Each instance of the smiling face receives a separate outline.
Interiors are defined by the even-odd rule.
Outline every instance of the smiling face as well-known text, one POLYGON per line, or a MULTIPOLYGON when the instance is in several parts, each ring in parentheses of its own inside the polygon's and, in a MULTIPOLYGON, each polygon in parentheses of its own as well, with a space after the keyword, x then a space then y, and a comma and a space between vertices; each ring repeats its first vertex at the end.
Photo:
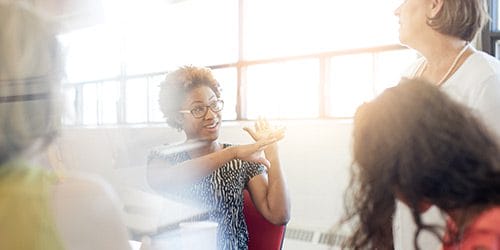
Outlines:
MULTIPOLYGON (((193 140, 214 141, 218 139, 221 120, 221 116, 220 112, 215 112, 208 108, 207 113, 202 118, 196 118, 190 113, 184 113, 178 114, 182 117, 181 120, 182 126, 188 140, 193 140)), ((183 110, 191 110, 195 108, 199 108, 209 106, 210 104, 218 99, 213 90, 207 86, 201 86, 191 90, 187 93, 186 98, 181 108, 183 110)))
POLYGON ((415 48, 415 44, 418 44, 418 40, 422 38, 429 29, 431 29, 427 22, 428 13, 430 10, 432 4, 430 0, 404 0, 394 12, 394 13, 399 19, 400 28, 399 31, 399 39, 401 43, 410 47, 415 48))

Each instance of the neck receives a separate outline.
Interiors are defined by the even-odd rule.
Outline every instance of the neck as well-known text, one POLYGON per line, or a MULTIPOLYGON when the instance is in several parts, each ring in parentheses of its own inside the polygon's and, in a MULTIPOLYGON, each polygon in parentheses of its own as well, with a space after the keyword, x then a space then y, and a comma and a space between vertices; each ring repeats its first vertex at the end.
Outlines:
POLYGON ((416 75, 425 79, 439 86, 449 79, 463 63, 468 56, 472 53, 469 49, 468 43, 462 40, 449 38, 451 39, 442 40, 431 47, 421 51, 426 60, 420 71, 416 75))
POLYGON ((190 140, 186 140, 186 144, 191 144, 193 145, 192 149, 187 150, 192 158, 195 158, 208 154, 221 150, 221 146, 216 140, 212 141, 206 141, 196 140, 188 139, 190 140))
POLYGON ((429 68, 433 69, 446 68, 446 70, 456 57, 459 52, 467 45, 467 42, 459 39, 454 39, 442 39, 428 44, 432 44, 426 48, 422 48, 421 51, 419 50, 425 58, 427 62, 429 68))

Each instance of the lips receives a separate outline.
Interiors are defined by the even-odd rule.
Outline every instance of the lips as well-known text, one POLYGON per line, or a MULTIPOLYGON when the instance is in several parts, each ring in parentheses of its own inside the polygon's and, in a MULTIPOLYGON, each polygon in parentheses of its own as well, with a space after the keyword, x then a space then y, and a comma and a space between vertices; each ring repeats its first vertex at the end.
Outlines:
POLYGON ((214 129, 218 127, 219 123, 219 122, 220 121, 216 120, 214 121, 209 124, 204 125, 204 128, 210 129, 214 129))

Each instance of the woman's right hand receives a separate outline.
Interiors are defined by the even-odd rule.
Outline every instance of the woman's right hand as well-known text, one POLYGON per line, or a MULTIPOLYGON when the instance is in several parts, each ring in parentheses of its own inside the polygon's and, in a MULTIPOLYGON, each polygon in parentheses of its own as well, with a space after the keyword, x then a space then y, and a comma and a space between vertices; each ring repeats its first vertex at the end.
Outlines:
POLYGON ((241 160, 246 161, 263 164, 268 168, 270 167, 270 163, 263 155, 263 150, 268 146, 282 139, 282 136, 270 136, 268 137, 262 138, 255 142, 251 144, 241 145, 232 146, 232 149, 236 158, 241 160))

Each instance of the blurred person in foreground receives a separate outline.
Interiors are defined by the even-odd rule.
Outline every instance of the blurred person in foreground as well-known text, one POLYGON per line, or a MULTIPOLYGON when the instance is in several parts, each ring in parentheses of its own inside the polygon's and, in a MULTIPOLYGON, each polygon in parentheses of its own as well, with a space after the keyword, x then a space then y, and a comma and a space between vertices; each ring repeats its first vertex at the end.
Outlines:
POLYGON ((93 178, 70 173, 59 179, 54 172, 34 164, 32 160, 42 153, 55 137, 60 129, 61 112, 60 85, 63 68, 59 46, 51 23, 43 16, 19 1, 1 1, 0 6, 0 235, 0 249, 25 250, 91 249, 112 250, 129 249, 128 236, 126 229, 121 220, 115 197, 107 185, 93 178))
POLYGON ((354 118, 353 143, 353 159, 351 183, 346 193, 347 215, 344 222, 354 222, 353 233, 345 243, 344 248, 351 249, 393 249, 392 226, 386 222, 392 220, 396 210, 396 200, 402 201, 410 210, 416 231, 410 240, 415 249, 421 249, 416 241, 422 232, 429 231, 441 240, 442 250, 467 250, 480 249, 487 250, 500 249, 500 146, 498 141, 493 138, 491 129, 467 107, 453 100, 434 85, 419 79, 403 79, 398 86, 385 90, 380 96, 358 108, 354 118), (432 206, 436 206, 447 221, 445 228, 429 223, 422 218, 422 213, 432 206))

